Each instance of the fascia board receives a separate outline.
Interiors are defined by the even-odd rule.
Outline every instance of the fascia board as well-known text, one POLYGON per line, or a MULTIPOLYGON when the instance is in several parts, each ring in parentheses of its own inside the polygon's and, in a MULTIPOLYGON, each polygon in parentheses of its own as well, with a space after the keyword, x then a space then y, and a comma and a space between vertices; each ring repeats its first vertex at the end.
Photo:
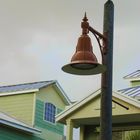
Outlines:
POLYGON ((113 96, 124 101, 125 102, 130 103, 130 104, 135 106, 136 107, 140 108, 140 101, 137 100, 132 98, 133 97, 131 97, 124 95, 121 94, 117 92, 115 92, 114 91, 113 96))
MULTIPOLYGON (((75 103, 62 112, 60 114, 56 115, 56 121, 62 120, 62 119, 77 109, 81 106, 88 102, 89 101, 94 98, 102 92, 99 90, 95 92, 88 96, 82 100, 78 102, 75 103)), ((112 97, 113 96, 124 101, 125 102, 130 103, 130 104, 135 106, 136 107, 140 108, 140 102, 130 97, 125 96, 120 94, 121 93, 115 92, 113 92, 113 93, 112 97)))
POLYGON ((11 95, 22 94, 27 93, 36 92, 40 90, 38 89, 34 89, 30 90, 24 90, 20 91, 8 92, 0 93, 0 97, 3 96, 7 96, 11 95))
POLYGON ((61 94, 60 95, 66 103, 68 105, 72 104, 71 103, 70 99, 68 97, 62 88, 56 80, 54 83, 60 92, 61 94))
POLYGON ((96 91, 85 98, 81 100, 80 101, 75 103, 65 110, 60 113, 61 114, 56 115, 56 121, 58 121, 62 119, 77 109, 86 103, 100 94, 101 92, 102 91, 98 90, 96 91))
POLYGON ((140 79, 140 77, 124 77, 124 79, 131 81, 129 82, 134 81, 139 81, 140 79))
POLYGON ((4 124, 8 126, 14 127, 14 128, 18 129, 31 133, 41 134, 41 131, 39 130, 28 126, 17 124, 13 122, 8 121, 3 119, 0 119, 0 123, 4 124))

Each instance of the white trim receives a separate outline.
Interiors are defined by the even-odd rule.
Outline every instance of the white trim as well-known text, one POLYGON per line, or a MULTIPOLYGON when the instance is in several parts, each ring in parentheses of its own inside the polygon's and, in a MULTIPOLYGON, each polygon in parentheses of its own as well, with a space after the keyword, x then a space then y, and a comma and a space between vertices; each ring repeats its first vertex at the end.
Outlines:
POLYGON ((27 89, 23 90, 25 89, 22 90, 5 92, 0 92, 0 97, 3 96, 15 95, 19 94, 23 94, 31 92, 36 92, 40 90, 42 88, 46 87, 50 85, 53 85, 60 91, 58 92, 60 96, 61 96, 64 101, 66 105, 70 105, 71 103, 70 99, 68 97, 60 85, 57 81, 58 80, 53 80, 53 81, 46 85, 45 85, 42 87, 34 89, 30 89, 26 90, 27 89))
POLYGON ((27 126, 23 126, 18 124, 15 124, 11 122, 9 122, 5 120, 0 120, 0 123, 10 126, 11 126, 18 129, 28 132, 32 133, 41 134, 41 130, 31 127, 27 126))
MULTIPOLYGON (((51 124, 56 125, 56 119, 55 122, 52 122, 45 119, 45 114, 46 116, 45 111, 46 113, 46 109, 45 106, 46 108, 46 103, 48 103, 52 104, 55 108, 55 113, 56 115, 56 110, 57 108, 55 104, 50 102, 44 102, 43 101, 44 105, 43 118, 44 121, 51 124)), ((55 115, 54 114, 54 116, 55 116, 55 115)))
POLYGON ((129 81, 130 82, 135 82, 140 81, 140 77, 135 77, 137 78, 123 78, 129 81))
MULTIPOLYGON (((56 121, 59 121, 71 113, 77 109, 81 106, 83 105, 97 96, 101 93, 101 90, 100 89, 98 90, 86 97, 80 101, 75 103, 69 107, 68 108, 57 115, 56 116, 56 121)), ((115 92, 113 91, 112 97, 113 96, 123 101, 135 106, 136 107, 140 108, 140 102, 136 100, 131 97, 129 97, 125 95, 119 94, 121 93, 115 92)))
POLYGON ((23 94, 31 92, 36 92, 40 90, 38 89, 34 89, 30 90, 26 90, 18 91, 8 92, 0 93, 0 97, 3 96, 15 95, 19 94, 23 94))
POLYGON ((69 104, 70 106, 71 102, 70 100, 60 85, 57 80, 55 81, 54 82, 54 83, 56 86, 60 91, 61 95, 60 96, 64 99, 68 106, 69 104))
POLYGON ((0 124, 2 124, 16 128, 27 132, 39 134, 41 133, 41 130, 34 128, 20 121, 19 121, 12 117, 7 115, 7 114, 0 112, 0 124))
POLYGON ((126 79, 136 79, 140 78, 140 77, 139 73, 140 75, 140 70, 137 70, 129 74, 128 74, 122 78, 126 79))
POLYGON ((47 101, 43 101, 43 107, 44 105, 43 114, 43 118, 42 118, 44 122, 46 122, 52 125, 56 125, 55 126, 57 125, 56 120, 55 118, 55 122, 54 123, 47 120, 45 120, 45 105, 46 103, 50 103, 54 105, 56 109, 57 109, 56 105, 53 103, 47 101))
POLYGON ((140 108, 140 101, 137 100, 131 97, 120 93, 115 91, 114 93, 113 91, 113 96, 119 99, 123 100, 123 101, 135 106, 136 107, 140 108))
POLYGON ((57 115, 56 116, 56 121, 59 121, 60 120, 67 115, 71 113, 77 109, 81 106, 88 102, 89 101, 97 96, 101 93, 100 89, 96 91, 83 99, 78 102, 75 103, 69 107, 68 108, 57 115))
POLYGON ((32 119, 32 124, 34 127, 35 121, 35 114, 36 102, 36 94, 34 92, 33 97, 34 95, 33 100, 33 106, 32 119))

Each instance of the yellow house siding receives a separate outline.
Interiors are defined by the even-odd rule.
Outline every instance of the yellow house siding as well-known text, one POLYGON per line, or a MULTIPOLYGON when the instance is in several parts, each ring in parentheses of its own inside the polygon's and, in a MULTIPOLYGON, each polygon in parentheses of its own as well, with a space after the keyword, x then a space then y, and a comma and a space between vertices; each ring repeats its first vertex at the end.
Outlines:
POLYGON ((15 117, 17 119, 26 123, 30 125, 33 125, 33 120, 34 122, 33 117, 34 113, 35 99, 34 100, 35 96, 34 93, 29 93, 25 94, 15 95, 8 96, 4 96, 0 97, 0 111, 4 112, 10 115, 11 116, 15 117))
POLYGON ((100 105, 100 99, 96 97, 94 101, 90 101, 81 107, 77 109, 79 110, 74 111, 71 115, 70 113, 70 116, 67 117, 73 119, 84 118, 89 118, 95 116, 93 117, 98 117, 100 114, 99 103, 100 105))
MULTIPOLYGON (((83 126, 84 127, 84 131, 82 127, 81 130, 82 130, 80 133, 80 140, 87 139, 99 139, 98 136, 99 136, 97 132, 100 132, 100 106, 100 94, 98 93, 99 94, 94 93, 86 98, 74 104, 68 108, 63 112, 57 116, 57 121, 60 122, 64 123, 67 125, 68 135, 67 134, 68 139, 71 139, 72 135, 71 130, 72 132, 72 128, 70 129, 68 122, 72 122, 75 128, 83 126), (91 126, 91 130, 90 132, 90 128, 91 126)), ((128 97, 128 98, 121 95, 117 95, 116 93, 113 94, 112 109, 112 114, 113 112, 112 121, 113 135, 112 140, 122 139, 123 135, 122 131, 129 130, 134 130, 140 127, 138 125, 140 118, 140 112, 139 103, 135 100, 132 99, 128 97)))
MULTIPOLYGON (((100 96, 97 96, 97 97, 92 100, 91 100, 71 113, 67 116, 67 119, 78 119, 87 118, 98 117, 100 116, 100 96)), ((113 101, 114 100, 119 103, 112 102, 112 114, 116 116, 119 115, 135 114, 140 114, 140 110, 139 108, 132 105, 128 103, 117 98, 113 97, 113 101), (129 108, 128 110, 125 108, 129 108), (122 104, 124 106, 121 106, 122 104), (120 103, 121 105, 119 105, 120 103)))
POLYGON ((135 81, 130 81, 132 87, 136 86, 140 86, 140 80, 133 80, 135 81))
POLYGON ((46 101, 53 103, 55 106, 61 108, 59 109, 64 109, 65 107, 65 105, 62 99, 59 94, 55 89, 53 86, 48 86, 50 87, 40 89, 40 90, 37 94, 37 99, 38 99, 44 102, 48 102, 46 101))
POLYGON ((128 103, 117 98, 113 97, 114 100, 123 105, 125 107, 121 107, 123 106, 118 105, 120 104, 115 104, 115 106, 116 106, 114 110, 112 110, 112 114, 115 115, 120 115, 124 114, 122 115, 129 114, 140 114, 140 109, 128 103), (126 107, 128 108, 128 110, 125 108, 123 108, 126 107))

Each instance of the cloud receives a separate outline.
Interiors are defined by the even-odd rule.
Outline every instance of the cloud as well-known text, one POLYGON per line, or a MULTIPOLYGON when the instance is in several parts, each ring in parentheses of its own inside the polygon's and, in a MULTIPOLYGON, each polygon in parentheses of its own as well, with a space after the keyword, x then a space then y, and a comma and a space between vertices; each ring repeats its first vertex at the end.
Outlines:
MULTIPOLYGON (((79 77, 65 74, 61 70, 61 68, 64 64, 69 63, 72 56, 75 50, 76 45, 78 37, 81 35, 81 29, 80 25, 85 12, 86 10, 90 25, 95 28, 100 32, 102 32, 103 24, 103 10, 104 4, 107 0, 86 0, 88 1, 74 0, 69 1, 63 0, 59 1, 55 0, 21 0, 23 1, 15 0, 5 0, 1 1, 0 10, 0 15, 1 19, 0 26, 0 63, 1 67, 0 72, 1 80, 1 84, 15 83, 27 81, 27 82, 34 81, 54 79, 59 80, 63 87, 72 98, 78 96, 74 93, 82 94, 83 96, 87 94, 95 89, 101 85, 97 84, 97 80, 100 83, 100 79, 91 77, 79 77), (86 84, 86 88, 82 87, 86 84)), ((115 6, 114 37, 114 65, 115 77, 114 75, 115 83, 119 88, 119 80, 122 79, 122 73, 125 74, 128 70, 132 69, 133 65, 129 65, 135 63, 134 71, 138 67, 139 49, 139 30, 140 18, 138 17, 140 1, 138 0, 133 1, 123 0, 113 0, 115 6)), ((92 42, 95 51, 98 50, 97 44, 93 37, 91 33, 90 35, 92 42)), ((98 51, 97 51, 98 55, 97 56, 100 61, 100 56, 98 51)))

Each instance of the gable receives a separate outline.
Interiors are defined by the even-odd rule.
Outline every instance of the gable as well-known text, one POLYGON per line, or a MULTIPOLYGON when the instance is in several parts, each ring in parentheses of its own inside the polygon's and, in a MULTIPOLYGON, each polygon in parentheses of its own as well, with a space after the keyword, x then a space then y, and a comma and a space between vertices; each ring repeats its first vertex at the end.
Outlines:
MULTIPOLYGON (((50 116, 51 117, 52 117, 52 113, 49 112, 51 107, 46 107, 45 105, 49 104, 49 103, 54 105, 55 106, 55 110, 53 114, 53 116, 55 120, 55 115, 59 113, 63 110, 64 110, 65 106, 70 104, 71 103, 69 99, 66 95, 65 93, 57 82, 58 81, 44 81, 40 82, 31 83, 8 86, 0 87, 0 111, 4 112, 11 116, 13 116, 18 120, 22 121, 23 122, 29 126, 34 126, 34 127, 29 127, 28 131, 32 132, 37 132, 41 133, 36 129, 33 128, 35 127, 40 129, 42 133, 38 136, 43 139, 45 138, 50 139, 62 139, 64 134, 64 125, 60 124, 61 123, 51 122, 50 116), (47 114, 47 115, 49 119, 46 119, 45 115, 46 115, 47 114), (49 111, 46 113, 45 111, 49 111)), ((9 126, 13 129, 14 128, 15 132, 19 131, 17 129, 20 125, 14 123, 14 126, 16 125, 16 128, 9 126)), ((27 130, 27 126, 22 125, 22 129, 23 129, 27 130)))
MULTIPOLYGON (((42 131, 42 137, 45 133, 46 136, 47 134, 49 135, 49 139, 57 139, 58 137, 62 137, 64 133, 64 126, 61 124, 54 122, 50 121, 53 117, 56 114, 51 114, 51 116, 50 117, 48 113, 49 120, 47 119, 46 118, 46 103, 49 104, 53 105, 55 108, 55 112, 57 115, 60 111, 64 110, 65 106, 66 105, 64 101, 58 92, 53 85, 49 85, 46 89, 46 87, 40 89, 36 94, 36 102, 35 119, 35 126, 39 127, 42 131)), ((49 108, 49 110, 50 112, 52 108, 49 108)))
POLYGON ((124 101, 118 98, 114 97, 113 96, 113 100, 116 101, 115 106, 115 108, 111 111, 113 111, 113 115, 118 115, 133 114, 140 114, 140 108, 137 107, 131 104, 126 101, 124 101))
MULTIPOLYGON (((85 102, 83 101, 87 99, 86 98, 81 101, 76 104, 78 105, 74 105, 68 109, 61 113, 56 117, 58 122, 66 123, 66 120, 70 119, 71 120, 75 121, 78 123, 98 123, 99 125, 100 111, 100 93, 97 93, 97 92, 90 95, 88 100, 85 102), (98 94, 97 95, 93 96, 94 94, 98 94)), ((121 97, 122 96, 117 96, 117 94, 115 93, 113 94, 112 111, 113 119, 114 123, 115 123, 122 120, 128 120, 126 119, 133 120, 129 118, 132 116, 134 116, 132 117, 138 119, 133 121, 138 121, 140 117, 140 103, 139 105, 137 101, 136 104, 133 100, 129 99, 126 98, 126 100, 121 97)))
MULTIPOLYGON (((67 118, 74 119, 84 118, 88 118, 99 117, 100 115, 100 96, 99 96, 95 98, 82 106, 76 110, 72 113, 67 116, 67 118)), ((114 97, 113 96, 112 109, 112 114, 113 116, 120 115, 125 115, 130 114, 128 115, 135 114, 140 114, 140 108, 138 108, 128 103, 114 97)))
POLYGON ((55 106, 58 106, 63 109, 65 108, 65 103, 62 99, 59 93, 57 93, 59 92, 55 90, 54 86, 50 85, 49 87, 40 89, 37 93, 36 95, 36 99, 40 100, 44 102, 49 102, 54 103, 55 106))
POLYGON ((40 90, 44 88, 46 88, 50 86, 53 86, 57 91, 57 92, 62 99, 64 101, 65 105, 70 105, 71 103, 70 99, 68 97, 63 90, 59 84, 56 80, 51 80, 53 81, 44 81, 29 83, 20 84, 7 86, 0 86, 0 97, 12 95, 24 94, 34 92, 38 93, 37 92, 40 90))

